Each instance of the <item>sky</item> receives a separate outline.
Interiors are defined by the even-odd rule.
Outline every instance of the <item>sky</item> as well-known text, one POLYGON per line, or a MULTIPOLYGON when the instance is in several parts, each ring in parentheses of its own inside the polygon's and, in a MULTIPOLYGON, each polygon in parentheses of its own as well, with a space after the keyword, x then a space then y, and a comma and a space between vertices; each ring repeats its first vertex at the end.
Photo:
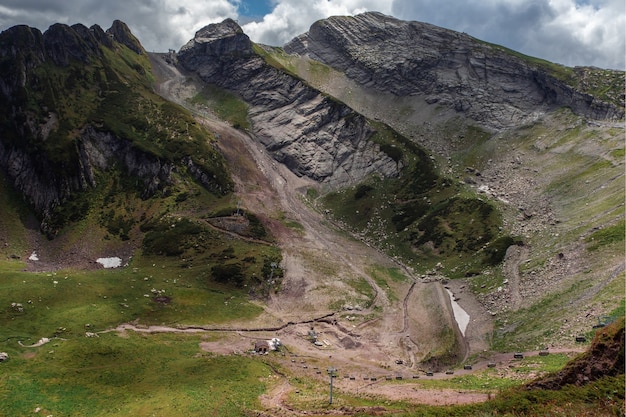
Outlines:
POLYGON ((626 69, 626 2, 622 0, 72 0, 0 0, 0 32, 16 24, 25 24, 44 31, 54 23, 99 25, 106 30, 115 19, 123 20, 148 51, 163 52, 169 49, 177 50, 193 37, 195 32, 208 24, 231 18, 239 22, 245 32, 254 42, 277 46, 281 46, 296 36, 307 31, 311 24, 320 19, 335 15, 353 15, 369 11, 377 11, 400 19, 420 21, 466 33, 479 39, 502 45, 525 54, 569 66, 592 66, 622 70, 626 69))

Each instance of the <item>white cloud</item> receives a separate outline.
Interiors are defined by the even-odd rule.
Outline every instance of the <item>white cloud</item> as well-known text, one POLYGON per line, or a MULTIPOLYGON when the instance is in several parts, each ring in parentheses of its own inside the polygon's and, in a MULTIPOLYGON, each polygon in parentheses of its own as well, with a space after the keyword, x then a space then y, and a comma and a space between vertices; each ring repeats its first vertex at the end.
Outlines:
POLYGON ((391 14, 391 3, 387 0, 316 0, 312 1, 290 0, 278 0, 272 13, 265 16, 262 21, 246 23, 243 27, 244 31, 253 41, 278 46, 283 45, 298 35, 308 31, 311 24, 320 19, 338 15, 353 15, 369 11, 377 11, 387 14, 391 14))
POLYGON ((624 0, 469 0, 465 3, 454 0, 394 0, 392 15, 407 20, 419 20, 467 33, 480 39, 503 45, 523 53, 571 66, 580 65, 592 65, 609 68, 623 69, 626 67, 624 33, 626 26, 624 0))
MULTIPOLYGON (((334 15, 352 15, 368 11, 377 11, 406 20, 417 20, 464 32, 483 40, 499 44, 529 55, 568 65, 593 65, 601 67, 624 69, 626 56, 625 36, 626 16, 623 0, 351 0, 272 0, 275 9, 259 21, 243 24, 243 29, 254 41, 278 46, 307 31, 314 21, 334 15)), ((125 21, 148 51, 164 51, 169 48, 178 49, 194 36, 195 32, 210 23, 219 22, 228 17, 238 19, 237 7, 256 0, 75 0, 2 0, 0 7, 0 31, 19 23, 26 24, 44 30, 53 23, 82 23, 89 26, 95 23, 107 29, 115 18, 125 21)))

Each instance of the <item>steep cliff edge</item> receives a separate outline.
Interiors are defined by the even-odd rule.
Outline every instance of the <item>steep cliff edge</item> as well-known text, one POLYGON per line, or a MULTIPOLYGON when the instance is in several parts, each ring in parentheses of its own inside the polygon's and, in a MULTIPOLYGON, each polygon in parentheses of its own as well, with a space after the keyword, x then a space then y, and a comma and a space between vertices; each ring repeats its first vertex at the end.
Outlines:
POLYGON ((254 135, 278 161, 286 164, 292 171, 333 187, 352 184, 374 173, 387 177, 397 177, 402 167, 402 162, 395 160, 381 149, 372 139, 377 132, 365 118, 348 107, 310 87, 299 79, 268 64, 261 55, 262 49, 253 44, 234 21, 228 19, 222 23, 210 25, 198 31, 193 39, 180 49, 177 60, 185 69, 195 72, 205 81, 237 93, 250 105, 249 112, 254 135))
POLYGON ((557 107, 568 106, 576 113, 590 119, 605 120, 620 120, 624 118, 624 96, 603 96, 597 86, 586 84, 584 80, 596 77, 623 85, 624 72, 582 68, 571 69, 521 55, 501 47, 476 40, 468 35, 424 23, 402 21, 376 12, 370 12, 352 17, 333 17, 315 22, 308 32, 295 38, 284 47, 285 52, 310 57, 342 72, 361 85, 398 96, 421 96, 430 104, 452 109, 488 128, 495 129, 506 128, 526 123, 557 107))

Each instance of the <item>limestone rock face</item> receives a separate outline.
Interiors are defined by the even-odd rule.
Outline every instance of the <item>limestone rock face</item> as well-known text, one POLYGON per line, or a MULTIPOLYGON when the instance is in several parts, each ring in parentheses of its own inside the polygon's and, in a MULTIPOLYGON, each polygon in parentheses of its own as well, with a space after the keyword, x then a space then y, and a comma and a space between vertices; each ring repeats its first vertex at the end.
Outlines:
POLYGON ((380 147, 371 140, 376 132, 365 118, 348 107, 310 87, 300 80, 267 64, 254 49, 251 41, 234 21, 228 19, 222 23, 210 25, 200 30, 178 53, 178 61, 185 68, 196 73, 205 81, 233 91, 239 95, 250 105, 249 114, 252 122, 254 135, 278 161, 285 163, 296 174, 309 177, 332 187, 348 185, 375 173, 385 177, 397 176, 402 166, 378 148, 380 147))
POLYGON ((287 53, 304 55, 333 67, 364 86, 401 96, 422 95, 428 103, 451 108, 489 128, 505 128, 530 121, 545 112, 561 106, 569 106, 575 112, 586 117, 600 120, 623 119, 624 109, 577 90, 551 75, 540 66, 520 58, 501 48, 476 40, 468 35, 424 23, 403 21, 376 12, 369 12, 352 17, 333 17, 313 23, 308 32, 295 38, 284 47, 287 53))
MULTIPOLYGON (((46 155, 39 153, 31 153, 23 148, 11 145, 0 141, 0 164, 15 187, 42 217, 41 229, 45 232, 52 232, 47 225, 54 208, 62 204, 72 195, 96 186, 94 169, 105 170, 116 164, 120 163, 127 174, 141 179, 144 184, 142 198, 148 198, 171 184, 171 175, 175 166, 147 153, 140 151, 133 147, 131 142, 117 137, 108 132, 99 132, 88 125, 77 140, 77 169, 69 175, 54 175, 55 168, 46 155)), ((200 177, 207 174, 197 168, 194 174, 200 177)), ((206 182, 210 184, 210 180, 206 178, 206 182)))

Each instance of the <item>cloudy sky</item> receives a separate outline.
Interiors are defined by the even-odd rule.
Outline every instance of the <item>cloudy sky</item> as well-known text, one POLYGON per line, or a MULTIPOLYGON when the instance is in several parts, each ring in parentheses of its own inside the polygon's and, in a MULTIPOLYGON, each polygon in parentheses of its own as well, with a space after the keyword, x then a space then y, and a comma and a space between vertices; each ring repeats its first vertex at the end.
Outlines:
POLYGON ((401 19, 421 21, 467 33, 477 38, 502 45, 523 53, 570 66, 589 65, 605 68, 626 69, 626 50, 625 41, 626 19, 626 6, 624 0, 72 0, 0 0, 0 31, 17 24, 26 24, 44 31, 53 23, 82 23, 88 26, 98 24, 106 30, 115 18, 126 22, 148 51, 177 50, 192 37, 197 30, 210 23, 219 22, 228 17, 237 20, 253 41, 278 46, 306 31, 314 21, 333 15, 352 15, 368 11, 378 11, 401 19))

